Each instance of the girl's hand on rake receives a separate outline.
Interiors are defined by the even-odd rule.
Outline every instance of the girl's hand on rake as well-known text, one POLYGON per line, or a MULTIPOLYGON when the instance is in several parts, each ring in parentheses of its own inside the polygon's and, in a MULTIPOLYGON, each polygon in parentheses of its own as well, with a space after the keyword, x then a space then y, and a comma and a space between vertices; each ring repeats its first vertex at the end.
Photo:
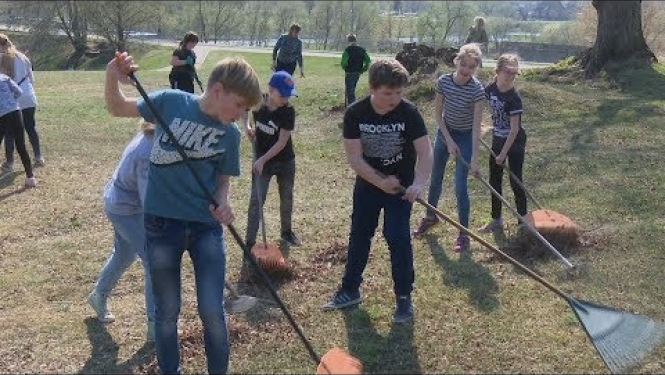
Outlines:
POLYGON ((480 176, 480 172, 477 160, 472 159, 470 165, 470 173, 475 176, 480 176))
POLYGON ((260 175, 261 174, 265 164, 265 161, 263 157, 259 157, 254 163, 253 166, 253 170, 260 175))
POLYGON ((454 157, 458 157, 460 154, 459 149, 456 143, 451 139, 452 140, 446 140, 446 146, 449 153, 451 155, 454 157))
POLYGON ((502 166, 504 165, 506 159, 506 155, 500 154, 496 156, 495 161, 497 165, 502 166))
POLYGON ((219 222, 224 225, 228 225, 232 224, 235 218, 231 207, 228 203, 226 204, 220 204, 216 209, 213 204, 209 204, 209 209, 214 218, 219 222))

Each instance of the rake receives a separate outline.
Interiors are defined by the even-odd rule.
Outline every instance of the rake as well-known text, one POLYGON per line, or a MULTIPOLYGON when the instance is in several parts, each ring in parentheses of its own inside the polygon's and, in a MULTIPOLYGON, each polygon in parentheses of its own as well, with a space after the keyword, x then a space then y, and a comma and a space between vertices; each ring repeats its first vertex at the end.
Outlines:
MULTIPOLYGON (((277 293, 268 276, 260 266, 248 247, 244 242, 236 229, 231 223, 227 227, 237 243, 254 268, 256 269, 272 297, 278 305, 305 346, 311 358, 317 365, 317 374, 362 374, 362 363, 343 349, 336 347, 330 350, 322 357, 317 354, 311 342, 306 336, 287 307, 277 293)), ((160 115, 138 79, 134 73, 138 66, 132 66, 129 71, 123 71, 130 79, 141 95, 157 123, 168 136, 174 144, 178 153, 198 184, 202 189, 211 203, 216 209, 219 205, 213 194, 205 186, 200 176, 193 166, 183 146, 178 142, 176 137, 160 115)), ((116 53, 115 59, 119 59, 120 54, 116 53)))
MULTIPOLYGON (((640 364, 645 357, 660 345, 665 337, 665 323, 657 321, 643 315, 626 312, 607 306, 575 298, 571 295, 566 293, 511 257, 492 245, 421 198, 417 198, 416 201, 435 213, 441 218, 465 233, 484 246, 498 254, 531 277, 565 300, 569 305, 609 371, 614 374, 625 373, 630 369, 640 364)), ((402 193, 406 190, 402 187, 402 193)))
MULTIPOLYGON (((566 258, 546 239, 533 226, 529 221, 524 219, 510 203, 500 194, 483 178, 478 173, 473 175, 484 184, 491 192, 495 196, 502 201, 503 204, 510 209, 513 214, 524 226, 554 254, 559 258, 559 260, 567 266, 567 271, 571 274, 578 269, 566 258)), ((462 157, 456 158, 468 169, 470 169, 468 162, 462 157)))

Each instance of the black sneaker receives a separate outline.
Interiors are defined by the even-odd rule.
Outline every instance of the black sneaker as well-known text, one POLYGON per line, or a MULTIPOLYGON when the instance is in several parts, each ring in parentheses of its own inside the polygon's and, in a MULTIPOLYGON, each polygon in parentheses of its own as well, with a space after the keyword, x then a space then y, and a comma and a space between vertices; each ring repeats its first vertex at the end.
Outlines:
POLYGON ((286 232, 282 232, 281 237, 281 239, 288 243, 290 245, 296 247, 301 246, 301 242, 299 238, 297 237, 293 231, 290 231, 286 232))
POLYGON ((398 323, 405 323, 411 320, 413 316, 413 308, 410 295, 404 295, 402 296, 397 296, 396 301, 396 307, 395 312, 393 318, 393 322, 398 323))
POLYGON ((362 297, 359 291, 351 292, 344 290, 340 288, 336 293, 331 300, 322 306, 322 310, 333 310, 340 309, 358 304, 362 301, 362 297))

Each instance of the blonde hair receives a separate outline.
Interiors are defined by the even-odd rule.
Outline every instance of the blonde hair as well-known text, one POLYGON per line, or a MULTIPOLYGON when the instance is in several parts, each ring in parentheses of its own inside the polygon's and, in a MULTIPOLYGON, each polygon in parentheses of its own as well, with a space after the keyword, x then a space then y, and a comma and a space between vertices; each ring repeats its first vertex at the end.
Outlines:
POLYGON ((4 34, 0 34, 0 50, 1 54, 0 59, 0 72, 1 72, 12 78, 15 78, 14 60, 16 56, 16 49, 14 45, 10 39, 4 34))
POLYGON ((486 21, 484 17, 478 16, 474 18, 474 26, 476 29, 483 28, 485 27, 486 21))
POLYGON ((514 53, 504 53, 498 57, 495 70, 494 80, 496 80, 496 76, 498 72, 510 65, 514 65, 519 66, 519 56, 514 53))
POLYGON ((475 43, 470 43, 462 46, 454 59, 455 66, 456 64, 457 66, 463 57, 467 57, 475 59, 477 66, 480 66, 482 62, 482 53, 480 47, 475 43))
POLYGON ((215 83, 219 82, 227 92, 231 92, 240 96, 245 100, 247 107, 253 107, 261 101, 262 97, 258 75, 249 63, 243 57, 227 57, 217 63, 210 74, 207 85, 208 88, 212 87, 215 83))
POLYGON ((150 137, 154 136, 155 131, 155 127, 156 127, 154 123, 144 120, 146 119, 142 119, 139 121, 138 130, 142 132, 143 132, 144 135, 150 137))

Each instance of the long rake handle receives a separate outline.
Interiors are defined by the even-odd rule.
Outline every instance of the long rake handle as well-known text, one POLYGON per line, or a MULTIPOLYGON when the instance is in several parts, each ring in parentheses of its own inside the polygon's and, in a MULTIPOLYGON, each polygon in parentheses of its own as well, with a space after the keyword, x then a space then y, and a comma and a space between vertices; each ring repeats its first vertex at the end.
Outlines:
MULTIPOLYGON (((262 236, 264 247, 267 248, 266 230, 265 223, 265 219, 263 209, 262 191, 261 182, 261 174, 257 172, 253 172, 253 175, 256 181, 256 187, 257 203, 259 206, 259 215, 261 226, 262 236)), ((253 144, 254 161, 256 161, 258 155, 256 148, 256 144, 253 144)))
MULTIPOLYGON (((510 169, 508 164, 504 167, 509 171, 510 176, 523 190, 526 194, 533 202, 537 207, 539 209, 543 209, 543 207, 529 191, 524 184, 510 169)), ((479 140, 483 146, 487 149, 494 158, 498 157, 493 150, 487 144, 483 139, 479 137, 479 140)))
MULTIPOLYGON (((421 198, 417 198, 416 201, 428 209, 435 213, 442 219, 446 221, 461 231, 462 231, 484 246, 498 254, 539 282, 548 288, 552 291, 568 301, 569 301, 571 297, 563 291, 540 276, 516 260, 492 245, 484 239, 462 225, 438 209, 421 198)), ((406 191, 405 190, 402 186, 402 191, 406 191)))
MULTIPOLYGON (((281 299, 272 285, 268 276, 259 265, 257 261, 232 224, 227 224, 227 227, 247 258, 249 259, 251 264, 259 273, 264 283, 267 287, 271 295, 283 312, 292 326, 299 336, 306 347, 311 357, 317 365, 321 362, 321 358, 314 349, 311 343, 295 320, 290 312, 281 299)), ((183 147, 161 117, 146 92, 133 72, 129 72, 128 75, 145 101, 148 107, 157 121, 158 125, 165 131, 175 145, 177 151, 183 159, 184 163, 191 172, 197 182, 203 190, 207 197, 214 206, 219 207, 218 203, 212 194, 203 183, 199 175, 192 165, 183 147)))
MULTIPOLYGON (((509 202, 500 194, 483 178, 479 175, 474 174, 474 176, 484 184, 491 192, 495 196, 502 201, 505 206, 511 210, 511 211, 521 223, 527 227, 531 233, 535 236, 569 268, 574 268, 575 266, 569 261, 546 239, 526 220, 519 214, 515 208, 511 206, 509 202)), ((456 158, 461 161, 465 166, 468 170, 470 167, 469 165, 463 157, 456 158)))

